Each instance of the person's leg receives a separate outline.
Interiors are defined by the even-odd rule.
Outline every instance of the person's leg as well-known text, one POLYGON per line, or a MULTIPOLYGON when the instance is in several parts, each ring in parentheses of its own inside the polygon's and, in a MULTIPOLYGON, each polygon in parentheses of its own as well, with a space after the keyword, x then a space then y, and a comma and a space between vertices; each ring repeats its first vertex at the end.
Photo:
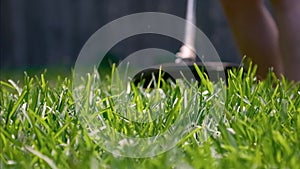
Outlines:
POLYGON ((300 81, 300 0, 271 0, 274 11, 276 23, 277 23, 279 32, 279 43, 281 51, 282 60, 283 60, 285 74, 288 79, 293 80, 300 81))
POLYGON ((278 42, 278 32, 275 24, 273 19, 269 12, 265 7, 262 0, 221 0, 225 13, 227 16, 229 23, 231 27, 236 41, 242 55, 245 55, 253 60, 254 63, 258 65, 258 74, 263 77, 265 77, 268 71, 269 67, 274 67, 274 70, 277 75, 281 74, 283 70, 282 69, 281 60, 278 42))

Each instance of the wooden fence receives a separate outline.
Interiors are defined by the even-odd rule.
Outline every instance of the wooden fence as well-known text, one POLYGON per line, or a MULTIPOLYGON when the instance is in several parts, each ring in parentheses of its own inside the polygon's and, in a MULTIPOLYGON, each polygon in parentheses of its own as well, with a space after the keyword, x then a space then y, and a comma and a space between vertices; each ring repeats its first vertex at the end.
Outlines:
MULTIPOLYGON (((1 0, 1 29, 0 33, 1 63, 0 69, 15 68, 24 68, 28 67, 53 65, 66 66, 71 66, 74 64, 78 54, 85 41, 99 28, 109 22, 122 16, 138 12, 152 11, 156 11, 168 13, 183 17, 185 16, 186 0, 1 0)), ((237 61, 239 57, 229 28, 218 0, 198 0, 197 7, 197 24, 211 40, 221 56, 222 60, 237 61)), ((113 54, 118 55, 123 55, 133 51, 136 47, 140 48, 152 46, 150 42, 141 38, 135 41, 131 41, 115 50, 113 54)), ((155 42, 154 44, 173 51, 178 50, 178 43, 168 40, 160 42, 155 42)))

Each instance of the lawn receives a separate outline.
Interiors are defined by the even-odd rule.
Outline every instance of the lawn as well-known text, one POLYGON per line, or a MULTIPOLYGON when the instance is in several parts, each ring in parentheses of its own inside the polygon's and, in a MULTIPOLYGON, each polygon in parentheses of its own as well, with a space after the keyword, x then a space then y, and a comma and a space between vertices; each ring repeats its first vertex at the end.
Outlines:
POLYGON ((72 85, 72 77, 65 78, 59 77, 55 80, 48 81, 51 77, 44 73, 36 76, 29 76, 25 74, 22 80, 14 81, 8 79, 0 81, 0 168, 127 168, 188 168, 299 168, 300 152, 300 83, 289 82, 284 77, 277 79, 271 71, 265 80, 258 80, 255 76, 256 67, 250 65, 247 71, 240 69, 229 72, 228 85, 223 82, 215 83, 210 82, 205 75, 199 72, 202 81, 200 85, 195 82, 190 82, 184 79, 168 83, 162 79, 153 80, 154 88, 142 88, 143 84, 122 86, 121 80, 107 77, 102 79, 100 84, 94 82, 100 79, 97 75, 90 75, 83 78, 81 89, 85 91, 84 99, 79 101, 74 98, 75 90, 72 85), (160 145, 142 144, 135 149, 121 142, 113 143, 107 143, 104 139, 117 140, 116 132, 134 138, 144 138, 158 136, 164 133, 171 133, 175 140, 169 140, 169 148, 159 148, 160 145), (111 134, 103 134, 98 137, 93 135, 91 129, 99 128, 109 124, 111 134), (176 133, 175 129, 178 125, 187 127, 182 132, 176 133), (127 114, 123 112, 136 112, 127 114), (124 146, 118 147, 118 143, 124 146))

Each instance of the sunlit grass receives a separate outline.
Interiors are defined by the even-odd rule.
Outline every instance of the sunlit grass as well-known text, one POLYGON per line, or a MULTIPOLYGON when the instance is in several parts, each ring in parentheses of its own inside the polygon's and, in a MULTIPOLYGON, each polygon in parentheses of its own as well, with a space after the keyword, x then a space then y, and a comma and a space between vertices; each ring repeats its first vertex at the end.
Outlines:
MULTIPOLYGON (((173 124, 185 105, 184 96, 195 92, 199 95, 197 102, 199 106, 199 117, 193 128, 179 142, 176 147, 162 154, 149 158, 130 158, 117 156, 106 151, 104 146, 96 143, 90 136, 75 110, 75 103, 73 98, 72 81, 68 78, 58 78, 54 84, 49 85, 46 73, 33 77, 25 75, 20 82, 9 80, 1 80, 0 97, 0 168, 297 168, 300 155, 300 83, 289 82, 282 77, 279 81, 271 71, 265 80, 260 81, 255 78, 255 67, 250 66, 247 71, 237 70, 229 73, 228 84, 222 111, 219 115, 218 125, 209 125, 206 117, 214 106, 219 105, 213 97, 218 97, 212 83, 207 80, 204 75, 200 73, 202 77, 202 86, 182 80, 175 83, 166 83, 162 78, 155 82, 156 89, 143 89, 142 84, 136 86, 131 84, 128 95, 130 96, 129 102, 121 104, 115 100, 111 85, 119 83, 108 78, 105 84, 100 84, 99 90, 92 90, 93 96, 98 98, 99 112, 116 131, 130 136, 139 137, 149 137, 167 131, 169 126, 173 124), (147 123, 132 122, 120 115, 116 109, 121 106, 132 105, 140 111, 151 112, 159 102, 165 116, 160 116, 147 123), (154 90, 164 94, 165 99, 160 102, 156 99, 161 99, 154 90)), ((85 88, 89 89, 91 83, 86 82, 85 88)), ((154 117, 151 114, 148 118, 154 117)))

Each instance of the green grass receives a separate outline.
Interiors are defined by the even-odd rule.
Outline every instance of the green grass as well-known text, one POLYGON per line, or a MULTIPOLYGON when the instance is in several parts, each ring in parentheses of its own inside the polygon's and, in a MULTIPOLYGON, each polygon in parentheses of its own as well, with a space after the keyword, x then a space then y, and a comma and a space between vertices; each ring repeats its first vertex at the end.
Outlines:
POLYGON ((191 120, 191 130, 182 137, 174 148, 159 155, 147 158, 131 158, 115 155, 107 151, 104 144, 92 138, 85 129, 88 125, 82 121, 79 114, 75 111, 76 103, 73 98, 72 81, 68 78, 57 78, 55 83, 47 81, 47 74, 42 74, 38 76, 24 76, 20 82, 5 80, 1 81, 0 100, 0 168, 157 168, 275 168, 299 168, 300 152, 300 87, 299 83, 290 82, 282 77, 279 81, 271 71, 265 80, 260 81, 255 78, 255 67, 250 66, 245 75, 241 69, 229 73, 228 87, 224 87, 227 96, 220 102, 220 95, 214 86, 219 85, 209 82, 204 74, 199 73, 203 81, 201 85, 183 80, 170 84, 161 79, 155 82, 155 89, 145 89, 140 86, 130 85, 127 95, 117 96, 115 89, 123 91, 120 79, 107 79, 95 87, 92 81, 97 80, 97 76, 90 76, 83 82, 84 90, 90 94, 84 97, 90 98, 91 93, 98 100, 94 102, 87 100, 80 102, 84 110, 89 110, 92 106, 96 116, 100 116, 116 131, 132 137, 139 137, 144 138, 166 132, 171 125, 176 124, 176 120, 189 108, 197 107, 198 111, 193 114, 198 119, 195 121, 191 120), (135 105, 134 109, 145 112, 142 116, 151 121, 146 123, 133 122, 125 118, 123 114, 118 113, 118 109, 131 109, 130 105, 135 105), (155 114, 151 114, 152 110, 163 111, 162 115, 154 118, 155 114), (129 96, 126 101, 122 102, 122 97, 129 96), (161 106, 158 110, 155 105, 161 106))

